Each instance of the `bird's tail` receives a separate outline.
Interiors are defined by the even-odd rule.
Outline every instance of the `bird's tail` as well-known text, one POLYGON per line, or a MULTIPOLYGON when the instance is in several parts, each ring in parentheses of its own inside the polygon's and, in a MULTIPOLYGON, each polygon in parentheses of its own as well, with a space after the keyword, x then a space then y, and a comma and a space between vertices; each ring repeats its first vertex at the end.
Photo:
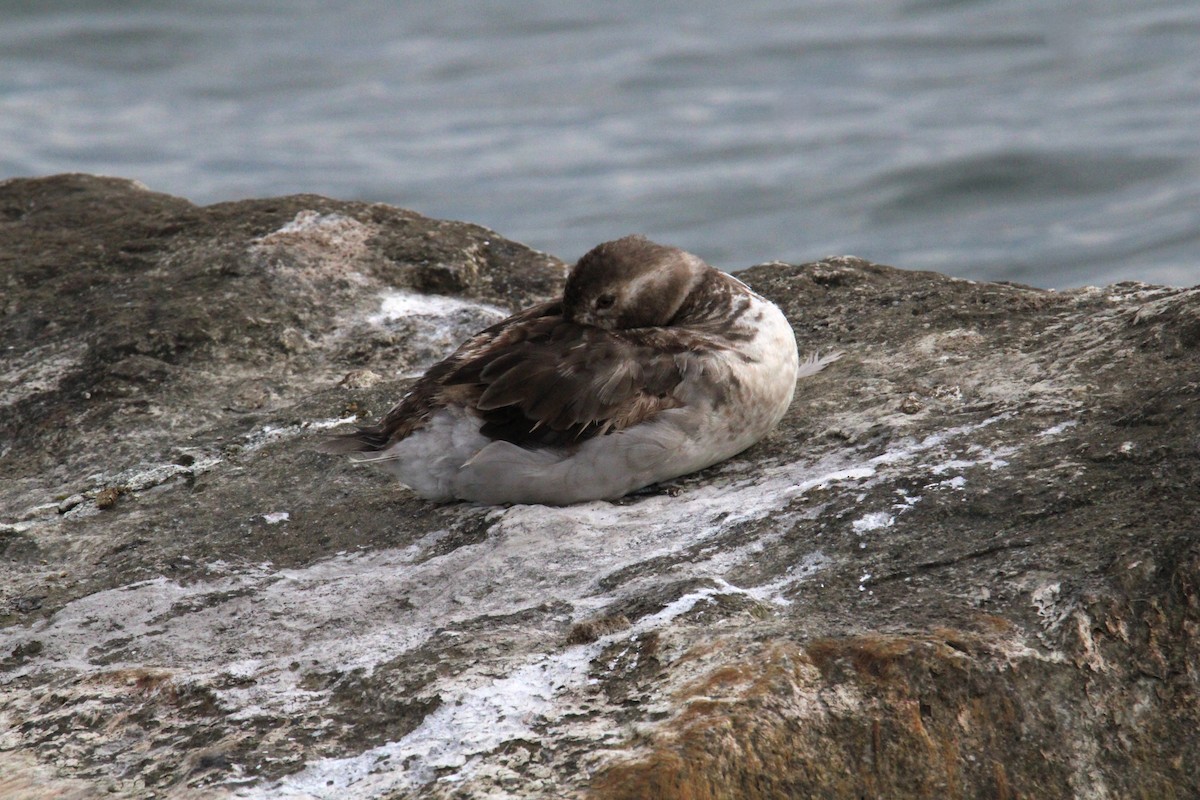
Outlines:
POLYGON ((314 444, 314 448, 320 452, 335 454, 362 453, 371 453, 384 450, 389 444, 388 437, 380 427, 376 426, 358 427, 354 432, 335 434, 328 434, 323 436, 314 444))
POLYGON ((805 359, 801 361, 797 377, 802 378, 817 374, 828 365, 840 359, 844 354, 841 352, 835 352, 822 357, 818 351, 805 359))

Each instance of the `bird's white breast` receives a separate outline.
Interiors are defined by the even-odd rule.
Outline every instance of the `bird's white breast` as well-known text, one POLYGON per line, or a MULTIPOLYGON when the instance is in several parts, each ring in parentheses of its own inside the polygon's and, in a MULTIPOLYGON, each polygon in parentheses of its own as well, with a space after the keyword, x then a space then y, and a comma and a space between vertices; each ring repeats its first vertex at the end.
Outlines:
POLYGON ((754 335, 744 342, 733 336, 733 350, 715 351, 710 357, 721 365, 714 373, 727 372, 726 387, 730 394, 724 402, 717 402, 693 415, 689 423, 695 426, 694 442, 688 449, 694 451, 696 462, 704 462, 688 470, 699 469, 734 455, 758 441, 780 421, 791 403, 799 370, 799 359, 792 328, 780 310, 773 304, 752 294, 750 308, 742 316, 743 328, 733 333, 749 332, 754 335))

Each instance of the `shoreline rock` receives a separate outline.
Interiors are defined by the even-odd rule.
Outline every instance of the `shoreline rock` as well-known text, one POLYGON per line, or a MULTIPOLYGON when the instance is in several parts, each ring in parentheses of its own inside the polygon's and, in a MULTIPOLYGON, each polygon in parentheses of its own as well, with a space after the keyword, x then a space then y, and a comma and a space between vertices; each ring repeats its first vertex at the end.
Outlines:
POLYGON ((563 509, 426 504, 380 475, 305 449, 304 439, 344 421, 376 417, 400 395, 407 379, 483 324, 559 290, 566 265, 474 225, 432 220, 399 208, 302 196, 198 206, 119 179, 74 175, 0 182, 0 785, 3 796, 228 797, 1087 797, 1200 795, 1200 537, 1200 290, 1127 283, 1057 292, 904 271, 847 257, 754 267, 739 276, 785 309, 803 351, 843 349, 844 359, 802 385, 780 429, 738 458, 636 497, 563 509))

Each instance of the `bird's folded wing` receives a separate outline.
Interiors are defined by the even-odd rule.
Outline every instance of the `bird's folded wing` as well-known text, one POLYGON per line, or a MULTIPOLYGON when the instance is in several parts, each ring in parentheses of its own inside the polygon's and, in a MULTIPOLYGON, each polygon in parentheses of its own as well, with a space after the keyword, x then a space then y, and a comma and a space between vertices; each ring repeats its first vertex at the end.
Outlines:
POLYGON ((475 335, 445 360, 431 368, 379 424, 340 437, 321 449, 342 451, 381 450, 420 427, 433 411, 453 403, 472 409, 480 416, 482 434, 526 447, 568 445, 631 426, 684 403, 677 391, 681 383, 705 376, 719 381, 719 375, 708 375, 712 362, 704 352, 721 346, 710 337, 675 329, 649 328, 612 331, 565 321, 559 303, 547 303, 521 312, 475 335))
POLYGON ((686 374, 687 347, 681 340, 672 344, 657 332, 646 330, 610 331, 572 323, 559 319, 523 339, 480 351, 445 378, 447 391, 466 390, 465 400, 484 419, 483 434, 527 446, 568 444, 633 425, 681 403, 673 393, 686 374))

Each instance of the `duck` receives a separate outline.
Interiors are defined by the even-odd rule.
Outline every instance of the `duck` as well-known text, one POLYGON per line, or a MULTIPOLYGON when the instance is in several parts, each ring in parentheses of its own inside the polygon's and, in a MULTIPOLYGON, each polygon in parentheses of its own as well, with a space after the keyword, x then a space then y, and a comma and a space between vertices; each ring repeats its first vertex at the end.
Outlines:
POLYGON ((737 278, 680 249, 635 234, 594 246, 570 269, 561 297, 523 310, 472 336, 448 357, 429 368, 379 423, 330 437, 318 448, 386 469, 419 496, 433 502, 467 501, 488 505, 541 504, 559 506, 614 499, 722 462, 758 442, 779 423, 791 404, 798 379, 818 373, 841 353, 800 359, 792 327, 780 309, 737 278))

